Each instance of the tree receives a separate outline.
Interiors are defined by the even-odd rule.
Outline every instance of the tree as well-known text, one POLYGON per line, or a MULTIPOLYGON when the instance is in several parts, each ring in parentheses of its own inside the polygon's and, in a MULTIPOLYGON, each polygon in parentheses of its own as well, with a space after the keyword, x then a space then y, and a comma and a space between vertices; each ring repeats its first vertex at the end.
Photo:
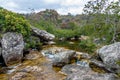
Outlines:
POLYGON ((107 7, 105 13, 106 11, 107 17, 108 18, 106 18, 108 22, 108 23, 112 25, 112 31, 113 29, 112 33, 113 31, 113 36, 111 42, 116 42, 117 41, 117 37, 120 36, 120 24, 119 26, 120 18, 120 2, 118 1, 116 2, 111 2, 109 6, 107 7))
MULTIPOLYGON (((84 14, 87 16, 86 20, 87 18, 86 22, 87 22, 86 24, 92 25, 94 27, 94 31, 98 32, 98 35, 102 35, 100 34, 108 32, 107 33, 107 35, 109 35, 111 40, 109 41, 114 42, 118 41, 117 40, 118 33, 119 35, 120 33, 120 27, 119 27, 120 25, 118 23, 120 22, 119 18, 120 20, 120 3, 119 1, 113 2, 111 2, 107 0, 95 0, 93 1, 89 1, 85 6, 83 10, 84 10, 84 14), (109 29, 105 31, 104 29, 105 29, 105 27, 106 27, 109 29)), ((104 35, 100 36, 103 37, 103 36, 104 35)))

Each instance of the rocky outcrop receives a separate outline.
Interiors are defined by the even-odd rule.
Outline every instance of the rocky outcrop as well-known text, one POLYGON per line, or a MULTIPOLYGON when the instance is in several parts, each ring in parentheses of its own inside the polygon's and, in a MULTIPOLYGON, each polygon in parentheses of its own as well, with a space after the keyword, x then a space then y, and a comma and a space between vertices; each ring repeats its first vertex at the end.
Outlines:
POLYGON ((104 46, 97 51, 97 52, 99 56, 102 60, 105 65, 106 68, 111 70, 111 71, 116 73, 120 73, 120 64, 118 64, 120 61, 120 42, 119 42, 109 45, 104 46))
POLYGON ((116 74, 108 73, 103 73, 105 74, 93 72, 90 68, 86 67, 83 67, 75 65, 67 65, 62 68, 62 72, 67 75, 67 78, 64 80, 118 80, 115 75, 116 74))
POLYGON ((44 30, 39 30, 38 28, 32 27, 31 27, 33 32, 36 34, 34 35, 36 35, 41 39, 47 41, 51 41, 55 39, 55 36, 52 34, 51 34, 44 30))
POLYGON ((21 34, 13 33, 7 32, 9 33, 4 34, 1 41, 2 49, 2 55, 4 60, 7 66, 8 65, 9 65, 16 62, 16 63, 21 61, 22 57, 23 57, 23 53, 24 43, 23 38, 21 34))

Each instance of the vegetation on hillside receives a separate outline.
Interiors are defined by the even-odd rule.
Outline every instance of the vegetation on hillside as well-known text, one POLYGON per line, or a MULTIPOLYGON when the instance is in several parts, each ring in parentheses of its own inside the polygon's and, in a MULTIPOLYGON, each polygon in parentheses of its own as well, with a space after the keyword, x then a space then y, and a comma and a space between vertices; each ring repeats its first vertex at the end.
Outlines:
MULTIPOLYGON (((83 8, 84 13, 79 15, 73 16, 72 14, 68 13, 68 15, 60 15, 54 10, 48 10, 37 13, 32 13, 27 15, 26 17, 30 22, 32 25, 39 28, 47 31, 54 34, 58 39, 60 38, 64 38, 67 40, 70 38, 75 37, 79 38, 82 35, 89 36, 90 38, 89 44, 92 45, 94 45, 94 40, 96 43, 96 39, 98 44, 109 44, 115 42, 120 41, 120 6, 120 2, 116 1, 117 2, 110 2, 106 0, 93 0, 95 1, 90 1, 85 5, 84 10, 83 8)), ((80 41, 80 46, 81 48, 85 46, 87 44, 85 40, 85 42, 80 41)), ((91 47, 91 51, 93 47, 94 48, 96 47, 87 46, 90 47, 91 47)), ((90 51, 90 49, 89 50, 87 51, 90 51)))
POLYGON ((66 37, 64 38, 69 38, 82 35, 90 36, 93 40, 98 38, 104 43, 102 44, 107 44, 115 42, 120 40, 120 23, 119 25, 120 19, 120 7, 119 2, 113 2, 109 3, 108 1, 104 0, 95 0, 93 1, 89 1, 85 6, 83 10, 84 10, 84 14, 80 15, 78 15, 74 16, 69 13, 68 15, 59 15, 53 10, 47 10, 36 14, 34 13, 30 14, 28 17, 31 24, 41 29, 47 30, 49 32, 55 34, 57 38, 66 37), (35 19, 37 20, 37 21, 33 23, 34 19, 30 19, 31 16, 34 17, 32 16, 36 17, 35 19), (36 18, 40 18, 38 19, 36 19, 36 18), (49 16, 50 15, 52 16, 49 16))

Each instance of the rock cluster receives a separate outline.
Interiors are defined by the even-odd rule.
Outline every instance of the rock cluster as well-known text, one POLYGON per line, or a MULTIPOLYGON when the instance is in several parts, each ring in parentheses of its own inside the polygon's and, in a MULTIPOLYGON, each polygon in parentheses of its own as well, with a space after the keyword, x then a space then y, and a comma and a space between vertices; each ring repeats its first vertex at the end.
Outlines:
MULTIPOLYGON (((23 52, 25 44, 22 34, 13 32, 8 32, 4 34, 3 34, 2 38, 0 42, 1 46, 0 44, 0 56, 2 56, 6 65, 9 66, 7 65, 12 65, 12 64, 21 62, 21 61, 23 57, 23 52)), ((34 27, 31 28, 34 34, 38 36, 37 37, 43 40, 48 41, 53 41, 55 37, 54 35, 47 32, 43 30, 40 30, 34 27)))

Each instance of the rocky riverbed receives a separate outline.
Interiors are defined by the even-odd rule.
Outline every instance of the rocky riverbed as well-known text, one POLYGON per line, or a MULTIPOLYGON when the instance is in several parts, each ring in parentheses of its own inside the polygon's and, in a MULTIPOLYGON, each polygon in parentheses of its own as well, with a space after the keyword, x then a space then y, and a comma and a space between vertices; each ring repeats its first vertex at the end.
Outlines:
POLYGON ((91 59, 91 57, 89 54, 81 52, 79 52, 72 50, 67 49, 63 47, 50 46, 52 47, 44 46, 46 47, 42 49, 44 50, 38 51, 33 51, 35 50, 30 51, 30 53, 25 55, 23 60, 22 63, 17 63, 19 64, 12 65, 8 67, 2 67, 0 70, 1 74, 0 75, 0 80, 119 80, 118 76, 112 72, 106 69, 104 64, 99 62, 99 61, 91 59))

